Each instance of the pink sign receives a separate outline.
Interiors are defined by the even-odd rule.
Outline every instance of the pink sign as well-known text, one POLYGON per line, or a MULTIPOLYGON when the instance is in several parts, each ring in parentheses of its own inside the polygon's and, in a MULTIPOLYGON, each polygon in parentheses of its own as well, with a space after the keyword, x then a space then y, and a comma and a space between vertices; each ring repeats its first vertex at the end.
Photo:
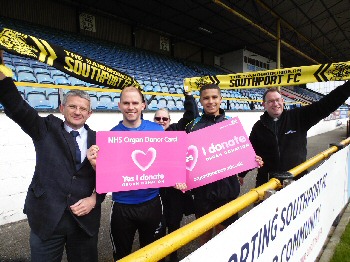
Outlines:
POLYGON ((187 181, 187 186, 188 190, 208 184, 226 177, 234 175, 247 170, 252 169, 258 166, 255 160, 255 153, 251 144, 237 116, 233 118, 188 134, 187 140, 188 148, 186 157, 187 181))
POLYGON ((97 132, 97 144, 100 149, 97 160, 96 175, 96 192, 101 193, 114 192, 150 188, 156 188, 173 186, 177 183, 185 183, 186 179, 186 165, 185 161, 187 148, 186 143, 186 133, 177 131, 162 132, 156 131, 145 131, 139 132, 108 131, 106 132, 97 132))

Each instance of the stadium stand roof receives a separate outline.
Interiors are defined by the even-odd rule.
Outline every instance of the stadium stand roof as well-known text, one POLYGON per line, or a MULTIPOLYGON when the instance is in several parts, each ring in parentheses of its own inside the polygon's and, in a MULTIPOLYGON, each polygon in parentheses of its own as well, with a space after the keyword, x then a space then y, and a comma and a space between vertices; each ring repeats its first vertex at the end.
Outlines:
POLYGON ((281 44, 281 62, 284 67, 288 67, 346 61, 350 61, 350 1, 346 0, 260 0, 190 0, 178 0, 174 1, 152 0, 61 0, 78 6, 83 10, 89 10, 98 11, 118 17, 128 21, 136 27, 145 27, 167 33, 172 42, 187 40, 199 44, 220 54, 244 48, 248 50, 276 61, 276 41, 273 37, 277 35, 277 20, 280 19, 281 29, 281 39, 291 47, 281 44))

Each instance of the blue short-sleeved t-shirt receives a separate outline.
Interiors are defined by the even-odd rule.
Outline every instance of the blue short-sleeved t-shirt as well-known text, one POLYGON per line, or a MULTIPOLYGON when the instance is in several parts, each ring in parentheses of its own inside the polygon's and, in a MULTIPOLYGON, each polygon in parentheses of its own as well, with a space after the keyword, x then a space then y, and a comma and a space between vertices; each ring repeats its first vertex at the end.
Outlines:
MULTIPOLYGON (((150 200, 154 198, 159 195, 159 188, 151 188, 149 189, 143 189, 126 191, 118 192, 113 192, 112 197, 113 201, 124 204, 139 204, 150 200)), ((164 131, 163 127, 156 123, 146 120, 142 120, 141 125, 137 128, 129 128, 123 125, 121 120, 118 125, 112 128, 111 131, 164 131)))

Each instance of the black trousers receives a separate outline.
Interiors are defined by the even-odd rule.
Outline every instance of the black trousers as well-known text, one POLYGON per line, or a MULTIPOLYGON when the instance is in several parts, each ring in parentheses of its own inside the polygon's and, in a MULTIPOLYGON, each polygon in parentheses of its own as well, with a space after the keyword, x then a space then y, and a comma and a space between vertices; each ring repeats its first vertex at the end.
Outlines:
POLYGON ((140 246, 141 248, 149 244, 163 236, 163 228, 162 221, 163 209, 160 196, 158 196, 153 199, 140 204, 122 204, 115 202, 112 203, 110 234, 112 243, 114 260, 120 259, 130 254, 132 249, 133 242, 136 231, 138 229, 140 246))
POLYGON ((66 210, 52 236, 47 240, 41 240, 32 230, 30 233, 31 261, 34 262, 61 262, 64 250, 66 247, 67 260, 70 262, 98 262, 98 252, 97 248, 98 238, 98 233, 91 237, 78 225, 70 211, 66 210))

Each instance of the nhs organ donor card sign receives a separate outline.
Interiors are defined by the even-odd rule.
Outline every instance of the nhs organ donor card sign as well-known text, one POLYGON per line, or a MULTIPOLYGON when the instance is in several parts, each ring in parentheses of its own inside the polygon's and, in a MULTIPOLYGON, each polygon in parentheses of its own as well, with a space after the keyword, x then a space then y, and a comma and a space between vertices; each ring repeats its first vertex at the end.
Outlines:
POLYGON ((173 186, 177 183, 185 183, 186 179, 186 165, 185 161, 187 148, 185 143, 186 137, 186 132, 168 132, 150 131, 134 132, 130 131, 126 132, 120 131, 105 131, 101 132, 97 132, 97 138, 96 143, 100 148, 98 155, 96 166, 96 191, 100 193, 115 192, 149 188, 156 188, 173 186))
POLYGON ((224 121, 188 134, 187 140, 188 148, 186 157, 187 181, 187 190, 199 187, 259 166, 255 160, 255 153, 251 144, 240 122, 238 116, 224 121))

